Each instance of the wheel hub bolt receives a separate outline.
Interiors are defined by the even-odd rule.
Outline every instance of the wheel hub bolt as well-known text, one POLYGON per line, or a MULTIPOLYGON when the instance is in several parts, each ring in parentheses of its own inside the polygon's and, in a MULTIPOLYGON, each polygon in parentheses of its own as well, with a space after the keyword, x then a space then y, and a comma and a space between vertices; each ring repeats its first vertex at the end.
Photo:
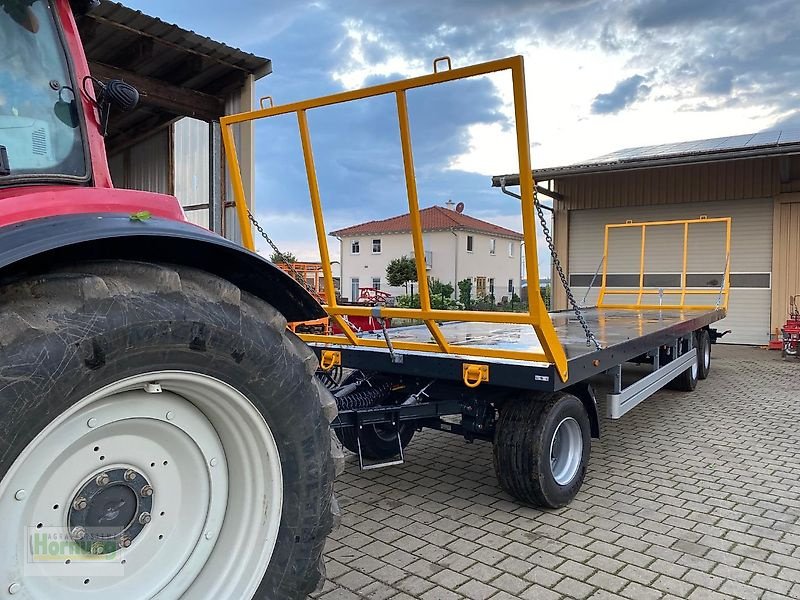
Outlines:
POLYGON ((105 547, 103 543, 101 542, 94 542, 91 547, 91 553, 95 555, 101 555, 105 552, 105 547))
POLYGON ((12 595, 16 594, 21 591, 22 588, 20 583, 12 583, 8 588, 8 593, 12 595))
POLYGON ((137 475, 135 471, 128 469, 124 474, 124 479, 127 481, 132 481, 136 479, 137 475))
POLYGON ((84 527, 78 526, 71 530, 70 534, 73 539, 78 541, 83 539, 86 535, 86 531, 84 527))
POLYGON ((22 501, 27 495, 27 491, 23 489, 19 489, 15 494, 15 499, 18 501, 22 501))
POLYGON ((153 495, 153 489, 150 485, 146 485, 142 487, 141 492, 140 492, 143 497, 149 497, 153 495))
POLYGON ((152 519, 151 514, 147 512, 144 512, 140 515, 139 519, 139 523, 143 525, 150 523, 152 519))
POLYGON ((109 484, 110 480, 108 474, 105 473, 99 474, 96 479, 96 484, 101 487, 104 487, 109 484))
POLYGON ((131 538, 127 537, 128 536, 123 536, 119 541, 119 546, 122 548, 128 548, 131 546, 132 542, 131 538))

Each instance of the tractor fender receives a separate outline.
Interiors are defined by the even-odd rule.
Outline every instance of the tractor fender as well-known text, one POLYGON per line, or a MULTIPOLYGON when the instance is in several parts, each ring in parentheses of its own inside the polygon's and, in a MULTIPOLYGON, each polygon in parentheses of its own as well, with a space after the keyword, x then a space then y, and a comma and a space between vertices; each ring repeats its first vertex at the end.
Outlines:
POLYGON ((113 259, 147 261, 176 264, 201 269, 229 281, 245 291, 264 300, 284 315, 287 321, 303 321, 326 317, 324 309, 303 286, 267 260, 208 230, 186 222, 156 217, 137 218, 116 213, 91 213, 54 216, 31 220, 0 227, 0 278, 7 279, 18 274, 29 274, 48 270, 57 265, 83 260, 113 259))

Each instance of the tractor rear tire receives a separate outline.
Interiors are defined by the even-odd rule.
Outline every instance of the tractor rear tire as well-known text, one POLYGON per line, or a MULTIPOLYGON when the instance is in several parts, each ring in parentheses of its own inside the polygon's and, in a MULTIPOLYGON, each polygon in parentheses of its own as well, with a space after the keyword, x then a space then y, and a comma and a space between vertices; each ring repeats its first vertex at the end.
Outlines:
POLYGON ((560 391, 539 396, 514 399, 506 402, 500 407, 493 448, 494 469, 501 487, 518 500, 534 505, 550 508, 560 508, 570 503, 577 494, 585 478, 591 447, 591 431, 589 418, 583 403, 575 396, 560 391))
POLYGON ((298 599, 317 589, 324 577, 322 547, 339 517, 332 486, 341 452, 333 450, 329 424, 337 415, 334 399, 314 377, 318 362, 311 351, 286 329, 286 319, 271 306, 219 277, 192 268, 122 261, 103 261, 77 264, 0 285, 0 508, 7 537, 0 551, 0 568, 11 586, 33 600, 86 594, 123 598, 188 597, 205 600, 298 599), (74 547, 71 556, 44 556, 46 564, 25 562, 36 530, 66 536, 74 547), (120 567, 114 577, 88 575, 89 568, 120 567), (108 554, 103 564, 81 562, 89 554, 108 554), (94 527, 103 524, 102 542, 91 543, 94 527))

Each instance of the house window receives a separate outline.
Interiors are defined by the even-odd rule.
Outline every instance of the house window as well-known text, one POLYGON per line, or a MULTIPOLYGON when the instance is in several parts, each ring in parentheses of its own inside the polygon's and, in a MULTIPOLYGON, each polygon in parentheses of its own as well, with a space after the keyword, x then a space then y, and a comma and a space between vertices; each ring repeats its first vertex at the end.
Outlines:
POLYGON ((513 257, 514 255, 514 244, 513 242, 509 242, 508 245, 508 257, 513 257))
POLYGON ((351 301, 357 301, 359 297, 359 278, 351 278, 351 301))
POLYGON ((381 253, 381 240, 379 239, 373 239, 372 242, 372 252, 373 254, 377 254, 381 253))
POLYGON ((489 294, 490 296, 494 296, 495 292, 495 279, 493 278, 489 278, 488 280, 489 294))
POLYGON ((514 293, 514 281, 513 279, 509 279, 508 282, 508 286, 507 290, 510 294, 514 293))
POLYGON ((473 236, 467 234, 466 239, 466 251, 469 252, 473 252, 473 236))
POLYGON ((372 288, 379 290, 381 289, 381 281, 380 277, 373 277, 372 280, 372 288))
POLYGON ((490 239, 489 242, 489 251, 490 255, 495 255, 496 253, 496 240, 494 239, 490 239))
POLYGON ((360 252, 360 242, 357 240, 355 240, 351 242, 351 254, 359 254, 360 252))

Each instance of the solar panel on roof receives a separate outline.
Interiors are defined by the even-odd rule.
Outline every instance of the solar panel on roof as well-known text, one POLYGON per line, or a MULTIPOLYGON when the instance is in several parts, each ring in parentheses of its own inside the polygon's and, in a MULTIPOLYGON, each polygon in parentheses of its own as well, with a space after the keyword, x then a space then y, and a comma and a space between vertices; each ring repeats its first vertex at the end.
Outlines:
POLYGON ((590 159, 578 164, 593 164, 620 161, 627 161, 648 158, 666 157, 670 156, 694 153, 711 152, 778 144, 796 143, 800 142, 800 128, 786 131, 767 131, 754 134, 748 134, 661 144, 650 146, 643 146, 628 148, 590 159))
POLYGON ((751 139, 747 142, 746 147, 752 147, 776 144, 780 136, 781 131, 768 131, 754 134, 751 139))
POLYGON ((792 143, 796 143, 800 142, 800 129, 791 129, 787 130, 779 131, 779 138, 778 143, 781 144, 792 143))

